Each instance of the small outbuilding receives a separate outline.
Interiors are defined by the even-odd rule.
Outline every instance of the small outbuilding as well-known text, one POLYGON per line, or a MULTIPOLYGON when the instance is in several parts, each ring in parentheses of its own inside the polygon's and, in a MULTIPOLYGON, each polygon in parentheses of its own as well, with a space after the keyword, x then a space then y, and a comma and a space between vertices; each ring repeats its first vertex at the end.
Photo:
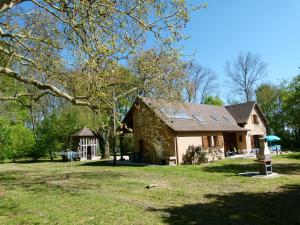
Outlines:
POLYGON ((92 130, 86 127, 85 127, 73 135, 72 136, 73 146, 73 150, 78 152, 80 160, 96 160, 100 159, 99 152, 99 144, 98 140, 96 136, 92 130))

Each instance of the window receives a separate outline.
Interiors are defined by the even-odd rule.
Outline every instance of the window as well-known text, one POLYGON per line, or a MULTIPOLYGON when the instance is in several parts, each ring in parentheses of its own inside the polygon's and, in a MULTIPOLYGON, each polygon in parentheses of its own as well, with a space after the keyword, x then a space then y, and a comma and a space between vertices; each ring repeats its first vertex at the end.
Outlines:
POLYGON ((253 123, 255 124, 259 124, 258 118, 257 115, 253 115, 253 123))
POLYGON ((243 141, 242 136, 243 135, 239 135, 239 142, 242 142, 243 141))

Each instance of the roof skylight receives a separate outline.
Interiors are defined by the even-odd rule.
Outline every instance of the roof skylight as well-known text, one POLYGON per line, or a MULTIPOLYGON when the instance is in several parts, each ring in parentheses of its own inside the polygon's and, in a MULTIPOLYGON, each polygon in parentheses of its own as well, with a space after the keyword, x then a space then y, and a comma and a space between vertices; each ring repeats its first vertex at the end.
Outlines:
POLYGON ((215 115, 211 115, 211 119, 212 118, 216 121, 222 121, 215 115))
POLYGON ((224 116, 223 115, 224 120, 228 122, 230 122, 230 119, 228 117, 224 116))
POLYGON ((168 118, 177 119, 191 119, 193 118, 182 110, 172 109, 166 108, 162 108, 161 110, 168 118))
POLYGON ((200 122, 205 122, 205 120, 202 116, 198 115, 193 115, 194 119, 195 118, 200 122))

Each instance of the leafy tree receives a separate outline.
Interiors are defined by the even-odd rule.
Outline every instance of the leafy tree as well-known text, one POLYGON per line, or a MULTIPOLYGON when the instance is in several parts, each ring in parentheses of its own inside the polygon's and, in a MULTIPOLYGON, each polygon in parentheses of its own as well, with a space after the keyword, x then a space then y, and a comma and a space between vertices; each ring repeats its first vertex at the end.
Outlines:
POLYGON ((288 135, 286 132, 286 115, 282 107, 283 87, 274 85, 269 83, 264 83, 259 86, 256 91, 256 99, 258 104, 261 108, 268 121, 267 129, 267 133, 275 134, 281 137, 283 145, 286 146, 286 143, 290 142, 288 135))
POLYGON ((25 127, 22 123, 15 121, 11 121, 7 118, 2 117, 0 120, 0 162, 6 159, 10 159, 14 160, 30 156, 30 154, 35 144, 35 140, 31 130, 25 127))
POLYGON ((294 146, 300 147, 300 94, 300 75, 298 75, 290 82, 286 85, 285 95, 283 97, 283 109, 286 113, 286 117, 287 121, 288 129, 293 137, 293 140, 294 146))
POLYGON ((207 96, 204 100, 204 102, 202 103, 212 105, 223 106, 224 104, 224 102, 217 96, 207 96))
POLYGON ((256 90, 256 99, 260 107, 264 113, 267 118, 267 119, 271 119, 271 118, 274 114, 278 112, 279 99, 281 94, 281 92, 280 87, 278 87, 272 84, 268 83, 264 83, 260 85, 259 85, 257 89, 256 90))
MULTIPOLYGON (((114 68, 142 47, 149 37, 153 37, 157 46, 161 49, 172 49, 172 43, 179 41, 183 36, 181 31, 189 20, 189 7, 185 1, 180 0, 138 1, 140 0, 110 1, 56 1, 52 0, 42 1, 32 0, 29 7, 22 8, 22 1, 8 0, 0 4, 1 25, 0 30, 1 42, 13 47, 9 50, 0 46, 0 51, 9 56, 11 61, 8 65, 0 67, 1 76, 7 76, 39 89, 43 92, 64 98, 74 104, 88 106, 93 109, 99 109, 106 101, 110 91, 117 85, 124 85, 126 79, 121 84, 113 79, 106 79, 114 76, 114 68), (90 88, 86 88, 84 97, 73 91, 68 85, 74 74, 68 72, 68 68, 73 68, 79 65, 80 73, 76 73, 76 79, 90 88), (94 102, 103 101, 101 105, 94 102)), ((31 96, 31 93, 24 93, 31 96)))
POLYGON ((64 149, 71 148, 71 135, 83 127, 83 123, 78 112, 78 109, 74 108, 69 105, 62 108, 60 110, 54 111, 46 118, 41 122, 37 128, 37 133, 38 139, 37 144, 33 153, 32 151, 32 156, 36 159, 40 157, 48 155, 52 159, 53 153, 62 151, 64 149))
POLYGON ((139 95, 147 97, 169 99, 182 99, 181 92, 186 74, 184 69, 184 65, 180 58, 181 56, 179 52, 175 50, 166 51, 166 50, 150 49, 146 51, 142 51, 138 54, 133 57, 130 62, 130 69, 136 80, 140 85, 137 89, 136 95, 139 95))
POLYGON ((8 152, 8 147, 10 143, 10 132, 9 127, 2 118, 0 121, 0 163, 1 163, 6 159, 8 158, 9 150, 8 152))
POLYGON ((257 101, 265 115, 268 121, 268 133, 273 133, 281 137, 281 144, 286 148, 292 148, 299 145, 299 80, 299 76, 296 76, 291 82, 285 81, 280 86, 276 86, 272 84, 262 84, 257 88, 256 93, 256 97, 257 101))
POLYGON ((10 143, 9 147, 10 149, 9 153, 10 153, 8 157, 11 159, 15 160, 21 158, 27 157, 31 157, 31 153, 35 145, 35 139, 33 134, 31 130, 27 128, 22 124, 17 124, 15 125, 10 127, 10 143))
POLYGON ((1 77, 9 77, 27 85, 26 92, 18 92, 10 96, 5 96, 6 100, 24 101, 30 112, 31 126, 37 137, 36 125, 41 117, 38 103, 44 95, 51 95, 62 98, 76 105, 89 107, 98 113, 101 123, 96 128, 108 138, 113 123, 110 118, 115 112, 118 105, 138 90, 148 90, 153 89, 152 84, 173 82, 173 77, 169 82, 167 75, 162 78, 153 73, 148 73, 146 80, 144 78, 132 80, 120 68, 120 63, 124 63, 130 56, 140 50, 149 38, 154 39, 155 46, 165 52, 172 51, 173 43, 179 41, 183 36, 181 31, 189 20, 189 7, 185 1, 177 0, 141 1, 137 0, 113 1, 31 1, 27 7, 22 8, 22 1, 8 0, 0 3, 0 32, 1 40, 0 51, 8 56, 11 62, 0 66, 1 77), (4 45, 11 46, 11 48, 3 48, 4 45))
POLYGON ((230 80, 232 90, 235 94, 239 95, 247 102, 252 101, 254 97, 255 93, 255 87, 258 82, 266 73, 266 69, 267 65, 264 63, 259 55, 255 55, 249 52, 245 54, 240 53, 236 60, 232 63, 227 62, 225 69, 226 74, 230 80))

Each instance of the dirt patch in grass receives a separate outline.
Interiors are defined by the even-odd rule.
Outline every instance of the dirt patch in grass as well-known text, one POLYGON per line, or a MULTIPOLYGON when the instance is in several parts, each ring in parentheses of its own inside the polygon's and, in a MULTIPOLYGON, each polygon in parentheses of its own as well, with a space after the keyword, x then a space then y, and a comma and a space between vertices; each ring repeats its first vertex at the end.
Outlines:
POLYGON ((165 189, 171 189, 171 186, 169 182, 167 181, 162 181, 158 183, 158 188, 165 189))

